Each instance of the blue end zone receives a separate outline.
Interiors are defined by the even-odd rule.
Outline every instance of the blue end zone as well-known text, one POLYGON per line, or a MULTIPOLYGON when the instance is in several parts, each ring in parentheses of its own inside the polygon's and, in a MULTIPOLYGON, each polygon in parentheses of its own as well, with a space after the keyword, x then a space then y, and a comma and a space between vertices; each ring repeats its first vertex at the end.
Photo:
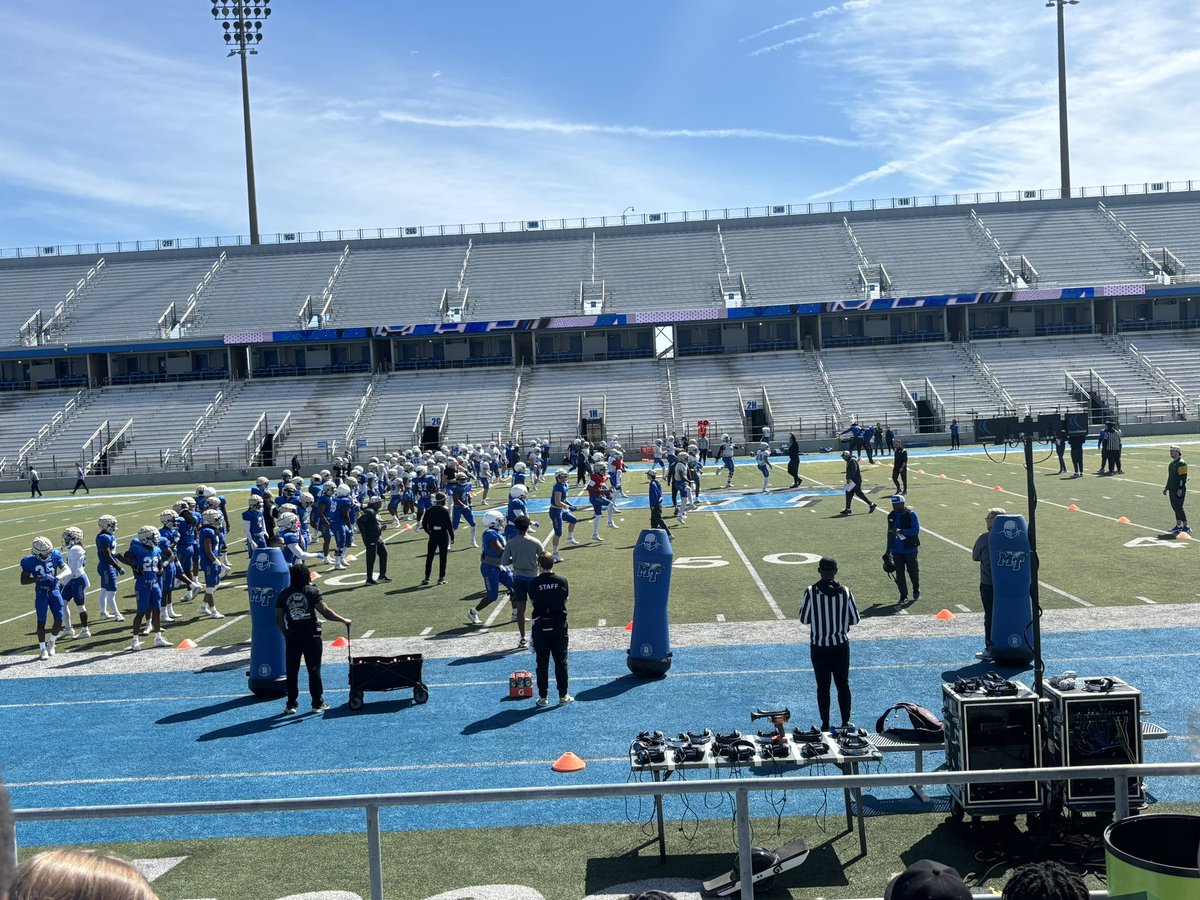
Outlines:
MULTIPOLYGON (((346 675, 339 650, 325 650, 326 695, 334 707, 324 718, 304 714, 283 718, 281 701, 258 702, 246 694, 243 666, 221 672, 8 680, 0 715, 0 733, 7 736, 3 771, 17 808, 334 795, 589 783, 620 783, 630 779, 627 753, 630 740, 640 729, 752 729, 748 713, 756 706, 789 705, 796 725, 805 728, 816 720, 813 682, 798 626, 796 644, 679 648, 669 677, 647 682, 627 675, 624 650, 571 653, 571 689, 579 701, 571 707, 536 710, 530 700, 507 700, 507 675, 516 668, 533 668, 530 655, 514 654, 427 660, 424 675, 432 694, 427 705, 413 706, 408 692, 367 694, 364 710, 352 714, 345 705, 346 675), (552 773, 548 762, 569 749, 587 760, 587 770, 570 776, 552 773), (713 695, 721 695, 720 715, 712 714, 713 695)), ((1200 628, 1052 634, 1045 639, 1048 675, 1068 667, 1089 675, 1116 674, 1142 689, 1151 718, 1176 735, 1186 734, 1195 698, 1180 662, 1194 659, 1200 628)), ((941 679, 983 668, 968 664, 979 638, 933 638, 857 641, 852 644, 855 721, 870 730, 879 713, 901 699, 939 709, 941 679)), ((22 845, 362 831, 361 811, 22 824, 18 837, 22 845)), ((563 804, 492 804, 485 815, 488 824, 648 821, 653 811, 648 800, 617 800, 563 804)), ((381 822, 389 830, 468 826, 481 820, 478 808, 438 807, 384 810, 381 822)), ((715 780, 713 793, 689 801, 667 799, 667 818, 731 816, 730 800, 715 780)), ((789 815, 841 815, 841 796, 790 791, 782 811, 789 815)), ((1150 785, 1158 800, 1195 802, 1200 796, 1196 779, 1160 779, 1150 785)), ((1155 762, 1193 759, 1185 738, 1148 743, 1146 756, 1155 762)), ((921 810, 901 788, 865 797, 867 808, 921 810)), ((805 777, 803 771, 753 800, 755 815, 777 815, 787 785, 805 777)), ((887 771, 909 771, 913 757, 903 754, 885 758, 887 771)))

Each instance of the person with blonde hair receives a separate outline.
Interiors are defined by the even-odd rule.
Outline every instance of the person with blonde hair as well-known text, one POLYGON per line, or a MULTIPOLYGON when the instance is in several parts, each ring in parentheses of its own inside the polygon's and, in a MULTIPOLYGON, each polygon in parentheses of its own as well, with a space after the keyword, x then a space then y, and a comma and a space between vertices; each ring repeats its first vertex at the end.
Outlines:
POLYGON ((8 893, 8 900, 157 900, 157 896, 147 879, 131 864, 118 858, 98 853, 73 850, 55 850, 38 854, 18 866, 8 893))

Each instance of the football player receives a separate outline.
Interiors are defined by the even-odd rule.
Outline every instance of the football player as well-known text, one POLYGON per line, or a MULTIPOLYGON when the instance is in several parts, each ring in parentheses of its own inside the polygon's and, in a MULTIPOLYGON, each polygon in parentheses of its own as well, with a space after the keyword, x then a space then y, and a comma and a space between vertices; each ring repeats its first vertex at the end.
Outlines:
POLYGON ((76 633, 71 623, 70 606, 72 602, 78 607, 81 629, 78 633, 79 638, 90 638, 89 620, 86 605, 86 593, 90 585, 86 570, 86 550, 83 545, 84 537, 83 531, 75 526, 70 526, 62 532, 65 563, 68 570, 68 576, 62 588, 64 603, 64 626, 62 636, 75 637, 76 633))
POLYGON ((455 481, 447 488, 452 501, 452 529, 456 532, 461 520, 465 520, 468 524, 470 529, 472 547, 478 548, 475 516, 472 507, 472 488, 469 476, 465 471, 459 471, 455 476, 455 481))
POLYGON ((616 507, 612 497, 612 489, 607 477, 607 464, 601 461, 594 464, 587 488, 588 497, 593 509, 593 540, 599 542, 603 541, 599 534, 600 522, 605 510, 607 509, 608 527, 614 529, 618 528, 613 519, 614 511, 616 507))
POLYGON ((500 565, 506 541, 500 530, 500 523, 504 521, 504 515, 498 510, 493 510, 484 516, 484 527, 480 571, 484 582, 485 596, 476 606, 468 610, 469 623, 476 625, 480 624, 480 613, 489 605, 498 599, 500 585, 504 586, 511 596, 513 584, 511 568, 500 565))
POLYGON ((64 567, 63 557, 46 536, 38 536, 32 541, 31 554, 21 559, 20 584, 35 586, 35 616, 40 660, 46 660, 55 654, 55 643, 63 626, 64 602, 60 587, 60 573, 64 567), (53 625, 48 636, 46 625, 48 616, 53 619, 53 625))
POLYGON ((725 487, 727 489, 732 488, 734 475, 734 446, 731 438, 729 434, 723 434, 721 438, 721 444, 718 450, 717 455, 720 460, 721 464, 727 471, 727 481, 725 487))
POLYGON ((199 550, 200 562, 204 576, 204 598, 199 611, 200 615, 215 619, 224 618, 224 615, 217 611, 215 603, 215 593, 219 587, 223 574, 223 569, 220 559, 220 532, 223 520, 219 509, 206 509, 202 515, 202 524, 199 534, 199 550))
POLYGON ((171 621, 178 617, 173 612, 173 593, 175 582, 182 575, 176 554, 179 538, 178 517, 174 509, 167 509, 160 512, 159 544, 164 560, 161 571, 162 620, 171 621))
POLYGON ((349 567, 345 558, 346 549, 349 544, 353 525, 351 512, 354 502, 352 496, 352 490, 349 484, 344 483, 336 486, 331 507, 331 523, 337 552, 334 562, 334 569, 344 569, 349 567))
POLYGON ((159 530, 152 526, 142 526, 121 559, 133 568, 137 603, 137 612, 133 621, 130 651, 141 650, 140 636, 143 619, 149 619, 151 629, 155 634, 154 647, 172 646, 161 633, 161 611, 162 603, 161 578, 164 558, 160 543, 159 530))
MULTIPOLYGON (((522 484, 515 484, 510 488, 509 497, 506 513, 506 522, 504 534, 506 541, 514 539, 518 534, 515 524, 516 519, 523 515, 527 515, 527 510, 525 499, 528 493, 527 488, 522 484)), ((531 522, 531 527, 537 528, 537 523, 531 522)))
POLYGON ((118 577, 124 575, 125 571, 119 564, 115 551, 118 520, 113 515, 101 515, 98 520, 99 532, 95 540, 97 552, 97 570, 100 582, 100 611, 102 619, 113 619, 120 622, 125 620, 118 606, 117 599, 118 577))
POLYGON ((672 485, 672 501, 676 511, 676 517, 681 524, 686 523, 686 517, 690 502, 690 488, 691 484, 689 470, 690 455, 686 452, 676 455, 676 459, 671 471, 672 485))
POLYGON ((554 560, 559 561, 563 560, 559 554, 559 545, 564 522, 568 525, 568 542, 572 544, 580 543, 575 539, 574 532, 578 520, 574 513, 577 508, 568 501, 568 489, 569 471, 561 469, 555 472, 555 482, 551 492, 549 513, 553 530, 552 543, 554 560))
POLYGON ((284 542, 283 552, 289 564, 300 562, 310 559, 320 558, 320 554, 308 552, 305 548, 301 535, 301 523, 298 515, 289 511, 282 511, 277 521, 278 531, 284 542))
POLYGON ((248 507, 241 515, 247 551, 249 553, 256 549, 264 549, 267 545, 267 537, 263 511, 264 507, 264 502, 262 494, 252 494, 248 499, 248 507))
POLYGON ((765 440, 760 443, 755 455, 756 466, 763 477, 763 486, 761 492, 765 493, 769 492, 769 483, 770 473, 773 465, 770 461, 771 452, 769 443, 765 440))

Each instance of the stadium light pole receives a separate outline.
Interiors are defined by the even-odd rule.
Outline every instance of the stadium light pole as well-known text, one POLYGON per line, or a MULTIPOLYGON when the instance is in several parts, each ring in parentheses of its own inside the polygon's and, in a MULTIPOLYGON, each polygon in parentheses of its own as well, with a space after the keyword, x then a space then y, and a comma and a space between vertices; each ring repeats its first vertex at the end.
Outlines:
POLYGON ((257 46, 262 40, 263 22, 271 15, 270 0, 256 0, 252 3, 241 0, 212 0, 212 16, 221 23, 225 45, 231 48, 227 56, 239 55, 240 61, 249 221, 251 245, 260 244, 257 212, 253 157, 247 62, 247 55, 257 55, 257 46))
POLYGON ((1046 7, 1056 7, 1057 17, 1058 84, 1059 100, 1061 196, 1068 199, 1071 193, 1068 131, 1064 9, 1065 5, 1077 5, 1081 0, 1047 0, 1046 7))

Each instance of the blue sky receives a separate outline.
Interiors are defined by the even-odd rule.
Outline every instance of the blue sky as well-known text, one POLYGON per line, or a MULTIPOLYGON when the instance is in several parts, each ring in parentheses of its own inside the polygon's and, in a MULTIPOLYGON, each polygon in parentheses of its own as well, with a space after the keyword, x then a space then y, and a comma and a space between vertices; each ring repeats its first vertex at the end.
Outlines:
MULTIPOLYGON (((605 4, 275 0, 260 54, 250 60, 260 229, 265 232, 613 215, 632 205, 640 212, 1059 186, 1054 12, 1038 0, 884 0, 753 2, 705 0, 611 0, 605 4)), ((120 4, 62 0, 7 8, 0 80, 6 124, 0 131, 0 247, 247 233, 238 66, 226 54, 207 0, 127 0, 120 4)), ((1200 5, 1191 0, 1085 0, 1067 10, 1073 184, 1080 186, 1200 177, 1195 161, 1200 119, 1200 5)))

